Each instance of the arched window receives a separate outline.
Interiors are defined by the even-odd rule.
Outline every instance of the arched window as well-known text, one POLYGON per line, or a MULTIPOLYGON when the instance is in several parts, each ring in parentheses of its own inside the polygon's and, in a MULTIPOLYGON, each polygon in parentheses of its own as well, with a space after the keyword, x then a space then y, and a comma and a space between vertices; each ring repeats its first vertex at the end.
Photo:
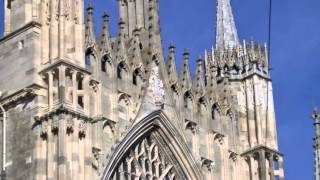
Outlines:
POLYGON ((118 79, 125 79, 127 74, 127 71, 126 67, 124 63, 120 63, 117 68, 117 75, 118 79))
POLYGON ((220 107, 218 103, 215 103, 212 107, 212 113, 211 111, 212 120, 217 120, 219 118, 220 114, 220 107))
POLYGON ((73 103, 73 86, 72 75, 71 70, 67 68, 66 71, 66 101, 73 103))
POLYGON ((122 97, 119 99, 118 106, 118 111, 119 119, 123 120, 127 120, 128 119, 129 111, 129 101, 126 97, 122 97))
POLYGON ((133 82, 133 85, 138 86, 140 86, 142 83, 143 82, 142 77, 142 73, 140 69, 136 69, 133 73, 133 78, 132 76, 133 80, 132 78, 133 82))
POLYGON ((176 84, 175 84, 171 86, 171 88, 173 95, 175 105, 177 105, 177 107, 179 103, 179 99, 178 88, 176 84))
POLYGON ((102 72, 106 72, 107 71, 106 66, 106 60, 103 59, 101 62, 101 70, 102 72))
POLYGON ((192 109, 193 107, 193 102, 191 93, 189 91, 185 93, 184 98, 184 107, 188 109, 192 109))
POLYGON ((91 65, 91 63, 90 54, 86 54, 85 59, 85 64, 87 65, 91 65))
POLYGON ((53 81, 53 101, 55 102, 59 100, 59 73, 58 69, 56 69, 54 70, 53 81))
POLYGON ((130 103, 129 98, 126 94, 122 94, 124 95, 121 95, 118 101, 118 108, 117 106, 118 112, 118 116, 117 129, 117 133, 119 133, 120 137, 122 137, 124 136, 123 132, 124 133, 128 124, 130 120, 129 121, 130 111, 130 103))
POLYGON ((200 124, 206 126, 207 124, 207 117, 206 119, 207 109, 206 104, 204 98, 200 98, 202 99, 199 99, 198 104, 198 116, 200 124))
POLYGON ((103 149, 104 151, 102 152, 106 152, 106 155, 110 155, 111 151, 110 143, 111 144, 115 143, 114 142, 114 133, 112 127, 113 126, 108 123, 105 123, 103 126, 103 141, 104 141, 103 145, 103 149))
POLYGON ((91 63, 92 58, 91 60, 93 52, 91 48, 90 48, 86 50, 85 55, 85 64, 90 66, 92 62, 91 63))

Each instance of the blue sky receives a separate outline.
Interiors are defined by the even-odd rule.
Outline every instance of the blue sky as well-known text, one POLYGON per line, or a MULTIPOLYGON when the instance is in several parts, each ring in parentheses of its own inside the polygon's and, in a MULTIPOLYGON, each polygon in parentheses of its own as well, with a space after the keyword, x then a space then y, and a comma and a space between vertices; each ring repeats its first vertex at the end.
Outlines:
MULTIPOLYGON (((277 120, 279 145, 281 150, 285 155, 285 171, 286 179, 293 180, 309 180, 313 179, 313 155, 312 142, 313 132, 312 121, 309 117, 313 106, 320 106, 320 84, 319 80, 320 74, 320 30, 320 0, 273 0, 272 42, 271 51, 271 65, 273 69, 272 74, 277 120)), ((160 0, 160 6, 162 33, 164 47, 166 48, 171 41, 177 46, 177 63, 181 64, 182 59, 181 55, 184 48, 188 48, 194 61, 192 61, 192 68, 194 71, 196 57, 203 54, 205 48, 209 48, 214 44, 215 30, 215 0, 160 0)), ((268 0, 232 0, 233 9, 240 39, 250 40, 252 38, 260 42, 266 42, 268 38, 268 0)), ((108 10, 111 15, 111 30, 113 35, 116 35, 118 17, 117 4, 116 0, 91 0, 95 7, 97 30, 99 33, 101 25, 101 18, 103 11, 108 10)), ((4 30, 1 23, 0 30, 4 30)), ((0 3, 2 10, 2 0, 0 3)))

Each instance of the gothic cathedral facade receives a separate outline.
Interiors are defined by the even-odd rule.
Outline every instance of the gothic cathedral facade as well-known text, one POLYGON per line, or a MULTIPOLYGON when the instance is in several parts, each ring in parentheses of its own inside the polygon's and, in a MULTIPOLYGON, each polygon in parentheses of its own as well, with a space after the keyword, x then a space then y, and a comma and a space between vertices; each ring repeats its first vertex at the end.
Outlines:
POLYGON ((170 44, 168 58, 164 55, 160 32, 159 0, 119 0, 119 26, 118 33, 114 38, 109 35, 109 16, 106 12, 103 16, 103 28, 99 37, 96 37, 93 19, 93 7, 89 6, 85 17, 84 0, 4 0, 4 36, 0 40, 0 89, 3 93, 0 101, 7 114, 6 124, 2 123, 1 137, 7 136, 1 144, 3 157, 1 160, 8 180, 150 180, 284 180, 283 156, 278 150, 272 84, 269 74, 268 52, 267 47, 253 41, 240 43, 231 7, 230 0, 217 0, 216 46, 203 54, 204 58, 196 59, 197 66, 194 78, 190 75, 189 52, 185 50, 180 74, 176 68, 175 46, 170 44))

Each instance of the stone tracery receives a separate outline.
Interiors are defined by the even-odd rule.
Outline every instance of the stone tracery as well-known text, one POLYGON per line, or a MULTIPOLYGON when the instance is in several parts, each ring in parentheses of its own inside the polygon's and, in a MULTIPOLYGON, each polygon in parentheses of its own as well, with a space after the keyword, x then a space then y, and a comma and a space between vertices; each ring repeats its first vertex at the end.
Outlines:
POLYGON ((167 159, 169 157, 164 156, 155 140, 151 135, 144 138, 131 149, 123 159, 114 174, 112 178, 119 179, 117 178, 134 179, 164 179, 173 180, 177 179, 177 174, 175 169, 175 165, 170 163, 167 159))

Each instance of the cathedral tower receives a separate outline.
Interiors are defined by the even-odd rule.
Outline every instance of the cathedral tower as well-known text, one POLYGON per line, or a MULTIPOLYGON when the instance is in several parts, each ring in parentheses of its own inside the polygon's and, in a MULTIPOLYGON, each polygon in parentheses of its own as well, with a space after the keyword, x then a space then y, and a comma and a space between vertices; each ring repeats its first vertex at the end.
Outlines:
POLYGON ((0 86, 3 96, 0 100, 8 115, 6 134, 7 138, 6 145, 7 152, 5 166, 7 179, 33 179, 37 180, 52 179, 98 180, 121 179, 177 179, 265 180, 284 179, 282 155, 278 150, 272 88, 269 71, 268 48, 252 41, 240 43, 231 7, 229 0, 217 0, 216 46, 209 51, 205 51, 204 60, 200 56, 196 61, 197 66, 195 76, 191 76, 189 51, 185 50, 181 57, 183 62, 180 74, 177 70, 175 48, 174 44, 170 44, 168 58, 164 55, 160 32, 159 0, 119 0, 119 14, 118 33, 114 38, 109 35, 109 14, 105 11, 101 20, 103 25, 100 36, 95 33, 94 6, 89 4, 85 20, 84 0, 5 0, 5 35, 0 41, 0 86))

